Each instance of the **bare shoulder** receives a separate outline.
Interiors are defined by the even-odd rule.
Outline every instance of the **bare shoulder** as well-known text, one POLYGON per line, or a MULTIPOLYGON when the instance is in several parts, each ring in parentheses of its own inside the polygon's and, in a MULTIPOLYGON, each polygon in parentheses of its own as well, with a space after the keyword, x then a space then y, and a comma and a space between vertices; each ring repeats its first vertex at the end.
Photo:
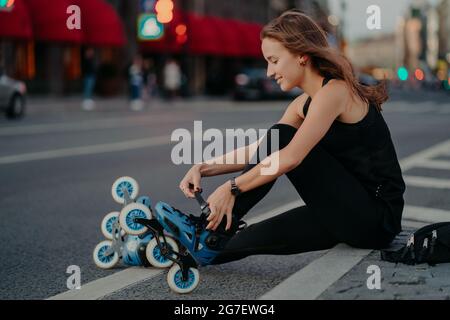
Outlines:
POLYGON ((303 121, 303 115, 302 108, 308 97, 304 92, 303 94, 294 99, 289 105, 284 113, 282 117, 277 123, 281 123, 288 124, 297 128, 299 128, 301 124, 303 121))
POLYGON ((323 87, 318 91, 317 96, 318 98, 336 102, 337 101, 344 101, 348 99, 351 95, 351 91, 349 87, 345 81, 336 79, 332 79, 323 87))
POLYGON ((331 80, 323 87, 317 93, 314 100, 316 103, 329 105, 344 111, 347 105, 351 99, 351 94, 352 96, 351 90, 345 81, 341 80, 335 79, 331 80))

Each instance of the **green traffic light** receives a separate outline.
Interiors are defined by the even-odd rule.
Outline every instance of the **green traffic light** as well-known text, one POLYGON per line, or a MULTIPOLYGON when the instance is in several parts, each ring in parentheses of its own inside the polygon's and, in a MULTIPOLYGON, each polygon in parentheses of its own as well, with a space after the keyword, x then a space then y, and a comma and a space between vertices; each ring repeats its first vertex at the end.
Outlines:
POLYGON ((404 67, 400 67, 397 72, 398 77, 401 81, 405 81, 408 79, 409 73, 408 75, 408 70, 404 67))
POLYGON ((138 29, 137 27, 138 35, 139 40, 157 40, 164 36, 164 25, 158 22, 155 14, 141 14, 138 18, 138 29))

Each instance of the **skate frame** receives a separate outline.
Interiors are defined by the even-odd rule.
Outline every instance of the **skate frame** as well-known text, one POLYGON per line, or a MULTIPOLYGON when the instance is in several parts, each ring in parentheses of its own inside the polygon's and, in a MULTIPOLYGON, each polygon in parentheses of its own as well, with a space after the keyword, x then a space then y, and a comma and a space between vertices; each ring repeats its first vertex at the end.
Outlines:
MULTIPOLYGON (((113 236, 112 243, 111 247, 106 250, 105 253, 106 256, 109 256, 117 252, 119 256, 119 258, 122 258, 122 254, 124 246, 124 240, 122 234, 121 236, 122 229, 120 226, 119 219, 116 219, 116 220, 113 225, 112 234, 113 236)), ((122 187, 122 191, 124 194, 124 202, 122 208, 122 209, 129 204, 134 202, 131 198, 129 194, 128 189, 124 187, 122 187)), ((142 237, 138 236, 142 239, 143 239, 145 234, 146 235, 149 233, 145 233, 142 237)))
POLYGON ((151 233, 156 240, 161 253, 165 258, 170 260, 179 265, 181 269, 182 273, 182 280, 187 282, 189 268, 199 268, 196 262, 186 249, 183 248, 183 252, 174 252, 171 248, 167 243, 164 231, 164 229, 159 222, 155 219, 151 219, 135 218, 133 222, 139 223, 147 227, 148 229, 144 235, 151 233), (164 240, 161 243, 160 237, 164 240), (174 254, 176 258, 172 257, 174 254))
MULTIPOLYGON (((187 282, 189 268, 198 268, 198 265, 187 249, 183 248, 183 252, 177 252, 173 251, 167 244, 165 236, 164 229, 159 222, 155 219, 151 219, 135 218, 133 222, 139 223, 147 227, 148 231, 143 235, 147 235, 151 232, 156 239, 157 243, 162 255, 166 258, 176 263, 180 266, 182 273, 182 280, 187 282), (163 238, 163 242, 159 241, 161 236, 163 238), (172 255, 177 256, 173 259, 172 255)), ((209 215, 210 211, 209 207, 207 203, 203 198, 200 193, 196 191, 194 194, 196 199, 200 205, 201 211, 205 216, 209 215)), ((196 235, 197 237, 197 230, 196 235)))

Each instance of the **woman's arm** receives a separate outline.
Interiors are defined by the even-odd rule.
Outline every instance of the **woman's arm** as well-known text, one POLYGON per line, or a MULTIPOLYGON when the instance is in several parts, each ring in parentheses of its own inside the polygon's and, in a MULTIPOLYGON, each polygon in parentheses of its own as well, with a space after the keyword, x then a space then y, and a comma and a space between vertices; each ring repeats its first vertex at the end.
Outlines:
POLYGON ((256 152, 257 148, 263 137, 260 138, 260 139, 248 145, 234 150, 230 152, 207 161, 196 165, 199 167, 200 171, 202 177, 206 177, 219 175, 242 171, 256 152), (245 159, 244 162, 246 163, 237 163, 237 159, 245 159))
POLYGON ((319 90, 312 100, 308 115, 290 142, 285 148, 273 153, 247 172, 239 176, 235 180, 236 184, 241 191, 245 192, 267 183, 298 166, 314 146, 319 142, 329 129, 334 120, 343 112, 348 99, 348 95, 342 94, 346 89, 344 85, 336 81, 319 90))

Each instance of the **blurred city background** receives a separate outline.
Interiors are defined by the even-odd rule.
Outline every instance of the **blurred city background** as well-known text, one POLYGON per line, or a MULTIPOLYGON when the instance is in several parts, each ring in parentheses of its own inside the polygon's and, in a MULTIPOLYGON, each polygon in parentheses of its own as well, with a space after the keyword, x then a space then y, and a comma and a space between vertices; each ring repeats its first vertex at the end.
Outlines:
MULTIPOLYGON (((336 0, 231 0, 227 1, 213 0, 129 0, 0 0, 0 73, 23 83, 18 93, 26 91, 29 95, 71 96, 84 95, 84 109, 93 109, 92 98, 98 97, 126 96, 132 100, 138 100, 135 109, 142 108, 141 101, 146 99, 203 96, 226 96, 241 99, 255 99, 284 96, 275 83, 265 78, 265 63, 260 50, 259 33, 263 25, 287 9, 298 8, 312 16, 328 34, 330 43, 349 57, 362 81, 370 83, 387 78, 392 85, 450 91, 448 66, 450 62, 450 0, 378 1, 381 12, 381 29, 369 30, 366 25, 369 15, 365 10, 373 3, 366 1, 336 0), (72 4, 80 8, 78 26, 69 27, 70 20, 78 22, 72 15, 78 13, 69 9, 72 4)), ((15 107, 21 112, 20 100, 15 107)), ((14 118, 14 109, 9 113, 14 118)))

